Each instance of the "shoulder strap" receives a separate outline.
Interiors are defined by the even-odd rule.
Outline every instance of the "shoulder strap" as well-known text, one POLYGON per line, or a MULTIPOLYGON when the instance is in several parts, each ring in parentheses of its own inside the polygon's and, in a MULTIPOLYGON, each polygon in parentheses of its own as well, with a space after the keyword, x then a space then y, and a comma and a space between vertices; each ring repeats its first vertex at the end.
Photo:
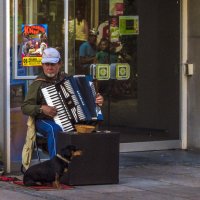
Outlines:
POLYGON ((43 81, 47 82, 46 79, 42 78, 37 78, 33 81, 35 82, 36 81, 43 81))

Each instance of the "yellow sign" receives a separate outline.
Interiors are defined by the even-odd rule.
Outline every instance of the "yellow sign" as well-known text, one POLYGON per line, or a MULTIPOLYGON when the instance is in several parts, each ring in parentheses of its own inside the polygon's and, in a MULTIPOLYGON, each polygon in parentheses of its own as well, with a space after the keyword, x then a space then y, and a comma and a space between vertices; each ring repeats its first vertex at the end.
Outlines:
POLYGON ((127 63, 118 63, 116 66, 116 79, 119 80, 128 80, 130 77, 130 65, 127 63))
POLYGON ((99 80, 108 80, 110 77, 110 68, 108 64, 97 64, 96 67, 96 79, 99 80))
POLYGON ((32 66, 42 66, 41 62, 42 58, 43 57, 24 57, 23 56, 22 65, 27 67, 32 66))
POLYGON ((138 35, 139 33, 139 16, 120 16, 119 19, 119 31, 120 35, 138 35))
POLYGON ((128 80, 130 77, 130 65, 127 63, 114 63, 110 65, 111 70, 110 68, 111 79, 124 80, 128 80))

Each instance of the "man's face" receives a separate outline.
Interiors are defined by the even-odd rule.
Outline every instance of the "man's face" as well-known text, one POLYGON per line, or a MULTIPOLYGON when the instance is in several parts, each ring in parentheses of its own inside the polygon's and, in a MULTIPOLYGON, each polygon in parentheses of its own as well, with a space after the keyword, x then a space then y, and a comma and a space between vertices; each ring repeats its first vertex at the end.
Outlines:
POLYGON ((104 51, 108 48, 108 43, 104 41, 102 41, 100 47, 101 50, 104 51))
POLYGON ((57 75, 60 69, 61 65, 60 63, 43 63, 42 65, 44 73, 47 77, 51 78, 55 78, 57 75))
POLYGON ((93 45, 96 44, 97 38, 97 36, 93 35, 89 35, 88 40, 89 43, 93 45))
POLYGON ((83 18, 81 13, 78 9, 77 14, 77 16, 76 16, 79 21, 81 21, 83 18))

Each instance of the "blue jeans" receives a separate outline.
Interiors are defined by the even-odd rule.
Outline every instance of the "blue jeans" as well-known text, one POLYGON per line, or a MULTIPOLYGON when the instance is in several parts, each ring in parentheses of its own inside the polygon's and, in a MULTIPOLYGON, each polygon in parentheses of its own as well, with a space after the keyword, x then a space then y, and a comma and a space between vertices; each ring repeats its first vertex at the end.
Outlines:
POLYGON ((56 148, 57 140, 57 136, 62 130, 60 126, 53 121, 51 120, 37 119, 35 124, 36 126, 36 130, 45 137, 47 137, 48 149, 50 157, 51 158, 55 156, 57 152, 57 146, 56 148))

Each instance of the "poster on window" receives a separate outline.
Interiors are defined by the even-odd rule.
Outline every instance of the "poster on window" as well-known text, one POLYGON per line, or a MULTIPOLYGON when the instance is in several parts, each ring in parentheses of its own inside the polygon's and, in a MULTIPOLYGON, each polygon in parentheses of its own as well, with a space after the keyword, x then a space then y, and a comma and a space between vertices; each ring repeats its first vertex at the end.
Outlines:
POLYGON ((119 29, 120 35, 135 35, 139 34, 139 16, 119 16, 119 29))
POLYGON ((110 4, 109 9, 110 7, 109 14, 111 16, 118 16, 123 15, 124 11, 124 0, 110 0, 110 4))
POLYGON ((43 54, 44 49, 46 49, 48 45, 47 42, 48 28, 47 24, 32 24, 30 25, 22 24, 22 65, 26 67, 33 66, 41 66, 42 52, 43 54))

